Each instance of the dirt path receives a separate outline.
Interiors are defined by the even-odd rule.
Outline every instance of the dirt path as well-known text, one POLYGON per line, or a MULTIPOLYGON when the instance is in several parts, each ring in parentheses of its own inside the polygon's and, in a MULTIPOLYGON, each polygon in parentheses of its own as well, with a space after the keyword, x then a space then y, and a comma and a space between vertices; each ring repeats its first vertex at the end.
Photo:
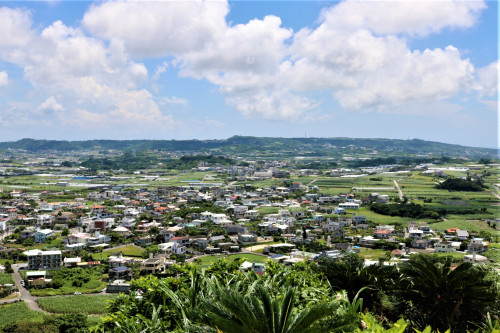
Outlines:
POLYGON ((402 201, 404 196, 402 191, 399 185, 396 180, 393 180, 394 183, 399 194, 400 201, 401 199, 402 201))

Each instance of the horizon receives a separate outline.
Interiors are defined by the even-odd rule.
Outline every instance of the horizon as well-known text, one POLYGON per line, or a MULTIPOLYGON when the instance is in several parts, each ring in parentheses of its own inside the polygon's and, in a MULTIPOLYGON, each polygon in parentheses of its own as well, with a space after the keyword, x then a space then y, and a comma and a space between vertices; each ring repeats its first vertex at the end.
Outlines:
POLYGON ((426 141, 494 149, 500 148, 498 132, 498 2, 485 0, 471 1, 444 0, 440 1, 227 1, 179 2, 91 1, 0 1, 0 29, 5 32, 0 38, 0 142, 11 142, 30 137, 40 140, 84 141, 89 140, 221 140, 236 136, 299 138, 303 136, 323 138, 378 138, 404 140, 415 138, 426 141))
POLYGON ((44 141, 78 142, 93 141, 223 141, 228 140, 234 137, 264 138, 271 139, 334 139, 365 140, 384 140, 407 141, 411 141, 415 140, 448 145, 455 145, 467 148, 472 148, 489 149, 500 150, 500 147, 492 147, 470 146, 454 143, 426 140, 418 138, 398 139, 394 139, 378 137, 311 137, 290 137, 278 136, 274 137, 268 136, 236 135, 234 135, 229 137, 216 139, 211 138, 201 139, 142 139, 138 138, 132 139, 110 139, 100 138, 76 140, 58 139, 44 139, 26 138, 10 141, 0 141, 0 143, 13 143, 25 140, 44 141))

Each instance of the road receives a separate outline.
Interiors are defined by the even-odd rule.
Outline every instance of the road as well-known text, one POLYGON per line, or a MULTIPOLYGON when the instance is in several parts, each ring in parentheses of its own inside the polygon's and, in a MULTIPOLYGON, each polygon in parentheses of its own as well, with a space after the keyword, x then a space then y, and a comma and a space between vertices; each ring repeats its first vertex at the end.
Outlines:
POLYGON ((19 299, 24 301, 28 306, 31 310, 40 311, 45 313, 49 313, 39 308, 37 301, 38 297, 32 296, 27 289, 22 286, 21 283, 22 279, 19 272, 20 267, 26 266, 26 264, 13 264, 12 267, 14 271, 12 275, 16 286, 20 293, 20 296, 14 299, 2 302, 0 303, 3 304, 12 303, 18 301, 19 299))
POLYGON ((399 185, 395 179, 394 181, 393 181, 399 194, 400 201, 401 199, 402 201, 404 196, 402 191, 399 185))

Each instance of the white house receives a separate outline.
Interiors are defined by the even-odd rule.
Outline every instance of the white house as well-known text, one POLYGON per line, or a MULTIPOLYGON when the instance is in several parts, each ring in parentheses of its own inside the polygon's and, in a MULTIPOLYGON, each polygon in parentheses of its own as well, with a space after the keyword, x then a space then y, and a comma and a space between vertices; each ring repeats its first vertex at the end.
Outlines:
POLYGON ((46 224, 50 225, 51 224, 52 224, 54 217, 50 215, 44 214, 37 216, 37 225, 42 226, 46 224))
POLYGON ((435 253, 449 253, 456 252, 455 248, 452 243, 452 242, 447 241, 444 241, 437 243, 434 245, 435 253))
POLYGON ((45 242, 47 238, 54 236, 54 232, 52 230, 48 229, 41 229, 43 230, 38 229, 35 234, 35 243, 40 243, 45 242))
POLYGON ((359 203, 351 202, 346 202, 345 203, 341 203, 337 206, 340 208, 349 209, 359 209, 360 204, 359 203))

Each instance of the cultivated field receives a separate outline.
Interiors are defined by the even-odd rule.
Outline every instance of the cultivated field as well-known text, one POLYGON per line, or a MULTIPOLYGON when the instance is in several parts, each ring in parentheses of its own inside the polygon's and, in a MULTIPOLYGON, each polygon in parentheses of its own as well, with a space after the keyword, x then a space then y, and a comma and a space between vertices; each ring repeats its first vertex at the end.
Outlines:
POLYGON ((56 313, 76 313, 99 314, 107 313, 107 309, 108 301, 113 300, 118 296, 116 295, 73 295, 71 296, 62 296, 39 298, 37 301, 41 308, 47 312, 56 313))

